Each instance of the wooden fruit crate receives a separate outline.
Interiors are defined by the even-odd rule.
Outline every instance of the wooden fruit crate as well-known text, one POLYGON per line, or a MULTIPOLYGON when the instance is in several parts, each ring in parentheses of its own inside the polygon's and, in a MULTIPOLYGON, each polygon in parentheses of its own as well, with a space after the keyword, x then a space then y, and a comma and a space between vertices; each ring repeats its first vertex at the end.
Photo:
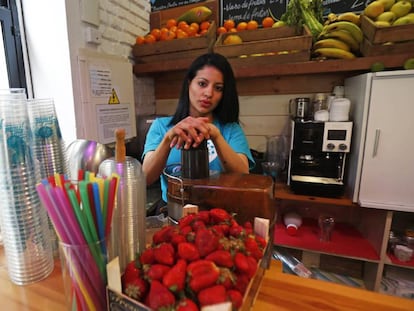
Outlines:
POLYGON ((238 32, 236 34, 240 36, 243 42, 241 44, 225 45, 223 43, 226 37, 235 33, 224 33, 219 36, 214 46, 214 52, 219 53, 229 58, 243 58, 247 57, 249 60, 251 56, 281 56, 279 61, 284 62, 309 61, 312 44, 312 37, 307 27, 303 28, 302 33, 298 34, 294 27, 285 27, 276 28, 265 28, 254 30, 249 30, 238 32))
POLYGON ((150 15, 150 29, 163 27, 169 19, 176 19, 182 14, 193 7, 204 6, 208 7, 212 12, 210 19, 218 25, 219 21, 219 9, 217 0, 208 0, 200 2, 186 5, 159 11, 153 12, 150 15))
POLYGON ((373 44, 367 39, 365 37, 360 47, 360 50, 363 56, 377 56, 384 55, 405 53, 408 51, 414 51, 414 40, 410 41, 402 42, 397 42, 378 44, 373 44))
POLYGON ((414 40, 414 24, 400 25, 396 26, 384 27, 377 27, 372 20, 364 15, 361 15, 361 28, 364 34, 364 36, 369 42, 373 44, 377 44, 389 42, 400 42, 405 41, 414 40))
POLYGON ((148 63, 181 59, 193 59, 202 54, 212 51, 216 38, 216 25, 213 20, 206 35, 198 37, 192 37, 179 39, 175 39, 167 41, 158 41, 152 44, 140 44, 142 45, 135 44, 132 51, 136 63, 148 63))

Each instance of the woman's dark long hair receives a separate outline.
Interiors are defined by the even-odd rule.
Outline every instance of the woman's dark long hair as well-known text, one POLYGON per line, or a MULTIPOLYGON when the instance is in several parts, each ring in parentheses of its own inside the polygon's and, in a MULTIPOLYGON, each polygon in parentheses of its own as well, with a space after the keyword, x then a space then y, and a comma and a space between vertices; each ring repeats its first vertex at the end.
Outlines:
POLYGON ((170 124, 176 124, 183 119, 189 116, 190 107, 189 90, 189 86, 199 70, 206 66, 212 66, 219 70, 222 74, 224 83, 223 91, 223 95, 219 103, 213 112, 213 116, 221 123, 239 122, 239 101, 234 74, 230 64, 224 56, 216 53, 207 53, 196 58, 190 66, 183 81, 177 108, 170 124))

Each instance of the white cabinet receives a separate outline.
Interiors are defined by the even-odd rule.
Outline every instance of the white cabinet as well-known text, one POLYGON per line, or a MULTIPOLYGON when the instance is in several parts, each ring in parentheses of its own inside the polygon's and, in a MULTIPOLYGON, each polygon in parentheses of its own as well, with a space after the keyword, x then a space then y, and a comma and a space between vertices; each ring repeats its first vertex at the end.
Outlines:
POLYGON ((414 124, 413 120, 414 112, 414 70, 406 70, 364 74, 354 77, 345 80, 345 94, 351 101, 351 114, 354 124, 351 153, 348 166, 349 170, 348 187, 352 189, 353 201, 364 207, 380 208, 389 210, 410 211, 414 212, 414 165, 413 161, 414 151, 414 124))

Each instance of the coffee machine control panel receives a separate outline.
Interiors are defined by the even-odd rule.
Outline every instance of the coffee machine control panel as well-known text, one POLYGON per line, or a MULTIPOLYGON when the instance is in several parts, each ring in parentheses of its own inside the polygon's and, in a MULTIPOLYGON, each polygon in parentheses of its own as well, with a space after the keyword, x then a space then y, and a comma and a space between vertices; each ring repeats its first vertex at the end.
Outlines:
POLYGON ((324 131, 322 145, 322 152, 341 152, 348 153, 350 152, 352 131, 352 127, 353 123, 349 121, 350 122, 324 122, 324 131))

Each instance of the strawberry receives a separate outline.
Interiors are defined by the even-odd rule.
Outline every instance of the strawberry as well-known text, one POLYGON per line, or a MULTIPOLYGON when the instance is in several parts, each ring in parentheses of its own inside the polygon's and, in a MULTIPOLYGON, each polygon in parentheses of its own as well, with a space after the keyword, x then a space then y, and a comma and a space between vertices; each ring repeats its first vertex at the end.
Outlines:
POLYGON ((233 289, 231 289, 227 291, 227 295, 232 303, 233 309, 233 310, 237 310, 242 306, 243 300, 243 296, 240 292, 240 291, 233 289))
POLYGON ((178 253, 178 257, 184 259, 188 261, 192 261, 196 260, 200 258, 200 255, 198 250, 194 244, 192 243, 187 242, 183 242, 183 243, 178 244, 178 248, 177 253, 178 253))
POLYGON ((199 309, 196 303, 190 299, 188 298, 182 298, 178 303, 176 307, 176 311, 198 311, 199 309))
POLYGON ((196 219, 199 220, 200 220, 206 224, 207 225, 209 224, 210 220, 210 212, 207 210, 202 210, 204 211, 199 211, 196 215, 196 219))
POLYGON ((197 297, 199 301, 200 306, 205 306, 220 303, 227 301, 227 295, 225 287, 222 285, 215 285, 210 287, 209 287, 202 290, 198 293, 197 297))
POLYGON ((155 264, 151 265, 145 265, 144 268, 144 274, 145 278, 149 281, 156 280, 162 280, 163 276, 172 268, 170 266, 159 264, 155 264))
POLYGON ((240 225, 236 223, 235 223, 231 225, 229 229, 229 235, 236 238, 243 238, 245 235, 245 229, 240 225))
POLYGON ((148 294, 147 301, 148 306, 154 310, 158 310, 162 308, 165 309, 173 309, 175 302, 175 298, 172 292, 171 292, 160 282, 156 280, 153 280, 150 285, 150 289, 148 294))
POLYGON ((251 222, 250 221, 246 221, 243 226, 246 232, 246 234, 252 234, 253 232, 253 226, 251 222))
POLYGON ((234 256, 234 261, 236 269, 242 273, 248 273, 249 269, 249 265, 247 260, 247 256, 240 252, 237 252, 234 256))
POLYGON ((250 235, 245 239, 244 244, 245 242, 245 247, 247 254, 251 255, 252 256, 257 260, 259 260, 263 257, 263 253, 261 249, 260 249, 255 237, 256 236, 250 235))
POLYGON ((250 281, 249 277, 245 274, 238 272, 236 272, 236 282, 234 287, 244 295, 245 292, 248 286, 250 281))
POLYGON ((192 227, 189 225, 185 226, 180 229, 181 234, 185 236, 186 236, 193 231, 192 227))
POLYGON ((255 235, 255 238, 260 248, 262 249, 266 248, 267 244, 266 239, 261 236, 257 235, 255 235))
POLYGON ((195 240, 195 244, 199 252, 201 257, 203 257, 207 255, 213 251, 217 249, 219 243, 219 239, 217 235, 216 235, 210 230, 206 228, 202 228, 204 229, 199 229, 196 233, 195 240))
POLYGON ((191 226, 193 230, 193 231, 197 232, 200 229, 205 229, 207 227, 205 223, 204 222, 204 221, 197 219, 193 221, 191 226))
POLYGON ((219 277, 217 281, 217 284, 219 284, 223 285, 226 289, 230 289, 233 288, 236 281, 236 278, 234 274, 230 269, 226 268, 218 268, 220 269, 220 273, 219 277))
POLYGON ((121 280, 123 284, 135 279, 139 277, 140 275, 140 270, 137 266, 137 264, 135 260, 129 262, 126 267, 124 273, 121 278, 121 280))
POLYGON ((139 257, 139 262, 140 260, 141 265, 150 264, 154 263, 155 258, 154 257, 154 252, 152 248, 147 248, 141 253, 139 257))
POLYGON ((258 266, 258 262, 257 261, 254 257, 248 256, 247 255, 247 259, 249 270, 248 268, 247 274, 251 279, 255 274, 257 270, 258 266))
POLYGON ((123 285, 123 292, 128 296, 136 300, 141 301, 142 301, 146 294, 148 289, 148 284, 140 277, 136 277, 136 278, 126 281, 123 285))
POLYGON ((173 246, 169 243, 161 243, 154 248, 154 255, 155 261, 161 264, 170 265, 170 266, 174 264, 175 260, 175 251, 173 246))
POLYGON ((218 223, 230 221, 232 217, 226 210, 219 208, 212 208, 214 209, 210 209, 210 220, 211 224, 218 224, 218 223))
POLYGON ((199 260, 191 262, 187 267, 187 273, 189 281, 188 282, 189 288, 195 292, 199 292, 202 289, 206 288, 215 284, 219 277, 220 271, 218 267, 212 261, 199 259, 199 260))
POLYGON ((211 226, 211 228, 215 231, 221 236, 228 236, 229 232, 229 230, 230 226, 228 224, 224 223, 219 223, 221 224, 216 224, 211 226))
POLYGON ((205 257, 206 260, 210 260, 214 262, 216 265, 224 267, 230 268, 234 265, 233 261, 232 256, 229 251, 223 250, 217 250, 212 252, 205 257))
POLYGON ((172 226, 164 226, 159 230, 154 233, 153 238, 153 243, 155 244, 159 244, 165 242, 169 242, 171 238, 172 232, 176 229, 172 226))
POLYGON ((170 290, 174 292, 178 292, 183 290, 185 285, 187 264, 185 260, 181 259, 179 259, 175 265, 165 274, 162 280, 162 283, 170 290))
POLYGON ((175 246, 176 246, 183 242, 186 242, 186 237, 184 235, 177 233, 178 234, 173 234, 172 238, 171 239, 171 243, 175 246))
POLYGON ((181 228, 181 229, 187 226, 190 226, 192 222, 196 219, 196 214, 192 213, 193 214, 189 214, 181 218, 178 222, 179 228, 181 228))

